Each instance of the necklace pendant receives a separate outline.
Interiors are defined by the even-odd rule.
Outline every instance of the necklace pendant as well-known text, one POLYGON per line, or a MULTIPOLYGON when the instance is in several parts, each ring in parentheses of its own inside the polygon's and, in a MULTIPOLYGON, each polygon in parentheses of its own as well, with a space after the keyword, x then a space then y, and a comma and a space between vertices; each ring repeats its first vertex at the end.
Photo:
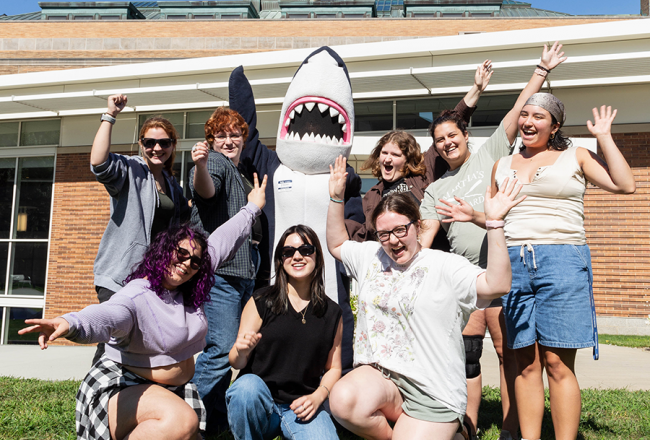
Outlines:
POLYGON ((306 320, 303 316, 302 320, 302 324, 306 324, 306 320))

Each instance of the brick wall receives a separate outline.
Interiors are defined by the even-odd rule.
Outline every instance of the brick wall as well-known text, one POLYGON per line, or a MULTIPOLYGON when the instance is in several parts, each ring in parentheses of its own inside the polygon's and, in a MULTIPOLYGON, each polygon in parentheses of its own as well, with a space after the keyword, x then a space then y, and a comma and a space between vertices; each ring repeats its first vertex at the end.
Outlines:
POLYGON ((585 227, 592 254, 592 260, 594 275, 594 294, 598 315, 638 318, 646 318, 650 312, 650 133, 614 134, 615 140, 633 170, 637 185, 637 192, 632 195, 615 195, 589 185, 585 199, 585 227))

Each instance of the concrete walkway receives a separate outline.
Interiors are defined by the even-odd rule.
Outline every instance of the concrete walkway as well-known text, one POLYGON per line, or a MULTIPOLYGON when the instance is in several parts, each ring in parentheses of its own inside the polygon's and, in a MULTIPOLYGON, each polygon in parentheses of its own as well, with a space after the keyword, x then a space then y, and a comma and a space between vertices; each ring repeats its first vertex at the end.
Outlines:
MULTIPOLYGON (((1 345, 0 350, 0 376, 7 376, 53 380, 75 379, 81 381, 89 369, 95 348, 82 346, 54 346, 42 351, 36 346, 12 345, 1 345)), ((591 349, 584 349, 577 351, 576 370, 581 388, 613 389, 624 388, 631 390, 650 390, 650 375, 648 371, 650 364, 650 351, 646 350, 604 345, 600 345, 600 360, 593 362, 591 349)), ((497 357, 489 337, 485 339, 483 356, 481 360, 484 385, 498 386, 499 382, 497 357)))

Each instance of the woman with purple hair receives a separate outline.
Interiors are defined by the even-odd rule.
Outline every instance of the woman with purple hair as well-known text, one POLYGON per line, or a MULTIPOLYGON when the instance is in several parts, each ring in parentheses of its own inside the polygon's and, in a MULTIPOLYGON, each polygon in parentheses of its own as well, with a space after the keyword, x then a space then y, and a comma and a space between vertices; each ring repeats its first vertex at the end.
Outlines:
POLYGON ((250 234, 252 225, 265 203, 266 176, 260 186, 256 175, 254 187, 248 197, 249 203, 236 215, 213 232, 208 239, 190 226, 173 227, 158 234, 147 250, 142 261, 126 280, 127 284, 106 302, 89 306, 78 312, 69 313, 55 319, 34 319, 24 321, 31 325, 18 333, 40 332, 39 344, 44 350, 49 342, 61 337, 80 343, 107 342, 105 353, 93 366, 82 383, 76 397, 76 431, 79 439, 115 440, 133 438, 200 439, 199 430, 205 430, 205 409, 194 384, 189 382, 194 373, 194 354, 204 349, 207 325, 202 305, 208 300, 215 269, 231 257, 250 234))

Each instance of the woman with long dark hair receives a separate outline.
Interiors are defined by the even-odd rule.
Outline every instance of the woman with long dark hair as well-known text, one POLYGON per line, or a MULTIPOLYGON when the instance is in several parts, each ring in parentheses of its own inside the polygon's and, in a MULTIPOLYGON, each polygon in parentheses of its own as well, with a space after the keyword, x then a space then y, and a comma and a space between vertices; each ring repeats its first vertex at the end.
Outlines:
MULTIPOLYGON (((100 303, 108 300, 113 294, 124 286, 126 278, 141 260, 148 246, 159 232, 190 219, 190 209, 182 189, 173 176, 173 167, 178 136, 173 124, 165 118, 155 117, 148 119, 141 127, 138 138, 138 144, 141 155, 129 156, 110 152, 112 130, 118 116, 127 104, 127 96, 119 94, 108 97, 108 111, 102 115, 100 125, 92 145, 90 157, 91 170, 110 196, 110 217, 100 243, 93 270, 95 289, 100 303)), ((98 360, 103 352, 103 344, 99 344, 92 364, 98 360)))
POLYGON ((24 321, 31 325, 18 333, 39 332, 39 344, 43 350, 48 343, 60 337, 81 343, 106 342, 105 353, 92 367, 77 392, 76 427, 78 438, 92 440, 119 440, 127 437, 136 438, 200 439, 199 430, 204 430, 206 419, 205 409, 194 384, 189 382, 194 373, 194 355, 205 346, 207 323, 203 310, 213 283, 213 270, 233 255, 250 234, 252 224, 264 205, 266 180, 259 186, 256 178, 255 189, 249 194, 249 204, 208 238, 189 226, 172 227, 159 233, 147 250, 141 262, 127 278, 127 284, 107 301, 52 319, 34 319, 24 321))
POLYGON ((338 439, 332 420, 322 406, 334 385, 341 375, 341 345, 342 333, 341 312, 339 306, 326 296, 324 284, 324 260, 319 238, 309 226, 297 225, 285 230, 274 253, 276 279, 274 285, 256 291, 243 311, 237 340, 229 355, 232 367, 242 370, 236 381, 227 391, 226 398, 230 428, 236 440, 272 438, 278 435, 291 439, 306 439, 311 438, 338 439))
POLYGON ((492 193, 505 185, 508 180, 516 177, 523 185, 521 192, 523 201, 505 217, 505 233, 513 274, 512 288, 505 301, 508 346, 514 350, 517 372, 515 385, 522 438, 540 439, 544 404, 543 370, 547 373, 555 438, 561 440, 576 439, 581 409, 581 394, 575 374, 575 359, 578 348, 594 347, 594 359, 598 356, 596 319, 592 288, 593 278, 590 253, 584 229, 584 196, 588 182, 615 194, 632 194, 636 188, 634 177, 628 164, 613 140, 610 130, 617 111, 605 106, 593 109, 594 122, 588 121, 586 126, 598 142, 603 158, 586 149, 572 146, 561 130, 565 117, 564 104, 552 94, 538 93, 529 98, 519 113, 517 123, 522 141, 520 152, 499 160, 494 166, 492 174, 492 193))

